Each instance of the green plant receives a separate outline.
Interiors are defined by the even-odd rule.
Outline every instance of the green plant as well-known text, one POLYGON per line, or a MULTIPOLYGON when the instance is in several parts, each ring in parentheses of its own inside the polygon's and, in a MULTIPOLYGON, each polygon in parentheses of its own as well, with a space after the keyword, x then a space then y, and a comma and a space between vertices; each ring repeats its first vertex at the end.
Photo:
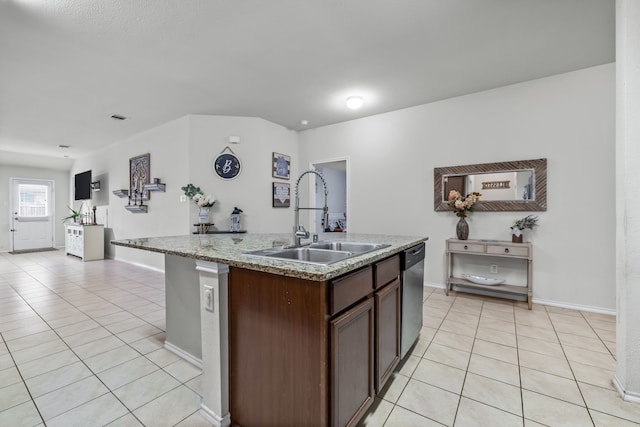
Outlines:
POLYGON ((65 221, 69 219, 74 219, 74 220, 81 215, 80 210, 77 211, 68 206, 67 206, 71 213, 70 215, 62 219, 62 221, 65 221))
POLYGON ((533 227, 537 225, 538 217, 533 215, 529 215, 525 217, 514 221, 513 225, 511 227, 512 230, 518 229, 519 230, 529 229, 533 229, 533 227))
POLYGON ((214 205, 216 201, 213 196, 209 195, 205 196, 200 187, 195 186, 190 183, 185 186, 181 188, 185 195, 191 199, 196 203, 198 207, 210 207, 214 205))

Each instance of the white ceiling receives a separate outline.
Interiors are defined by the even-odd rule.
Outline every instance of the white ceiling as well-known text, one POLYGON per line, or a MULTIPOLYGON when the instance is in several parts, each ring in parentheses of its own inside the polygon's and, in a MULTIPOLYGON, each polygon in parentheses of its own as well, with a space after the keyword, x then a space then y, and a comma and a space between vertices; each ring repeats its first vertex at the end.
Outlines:
POLYGON ((297 131, 408 107, 614 61, 614 0, 141 0, 0 0, 0 163, 33 162, 34 155, 49 156, 41 158, 42 166, 68 167, 74 158, 187 114, 258 116, 297 131), (366 105, 357 112, 346 109, 343 102, 349 94, 362 94, 366 105), (131 118, 120 123, 109 117, 117 113, 131 118), (71 145, 67 151, 57 148, 58 144, 71 145))

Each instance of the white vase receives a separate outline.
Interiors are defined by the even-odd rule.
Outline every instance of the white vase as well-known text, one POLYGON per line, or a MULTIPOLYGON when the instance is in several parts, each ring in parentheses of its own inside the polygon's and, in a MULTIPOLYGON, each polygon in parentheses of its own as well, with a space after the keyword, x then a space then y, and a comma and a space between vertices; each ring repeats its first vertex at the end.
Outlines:
POLYGON ((199 223, 209 223, 209 218, 210 208, 208 207, 200 207, 199 210, 199 223))

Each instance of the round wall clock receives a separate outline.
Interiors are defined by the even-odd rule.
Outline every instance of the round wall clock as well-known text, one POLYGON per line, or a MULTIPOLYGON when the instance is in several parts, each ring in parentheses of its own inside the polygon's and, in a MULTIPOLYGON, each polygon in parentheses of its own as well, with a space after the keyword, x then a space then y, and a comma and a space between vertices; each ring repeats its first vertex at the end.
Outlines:
POLYGON ((232 179, 238 176, 241 170, 241 165, 240 161, 236 155, 232 153, 223 152, 216 157, 213 164, 214 171, 220 178, 225 179, 232 179))

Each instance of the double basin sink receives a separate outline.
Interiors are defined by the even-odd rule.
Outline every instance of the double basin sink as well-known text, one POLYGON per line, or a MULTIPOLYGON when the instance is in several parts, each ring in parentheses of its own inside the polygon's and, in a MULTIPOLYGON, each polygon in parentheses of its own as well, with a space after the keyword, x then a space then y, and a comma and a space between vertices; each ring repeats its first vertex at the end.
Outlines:
POLYGON ((370 252, 390 246, 389 244, 369 243, 338 241, 320 241, 322 242, 312 243, 299 247, 282 247, 265 249, 246 253, 245 255, 261 257, 321 265, 327 265, 370 252))

